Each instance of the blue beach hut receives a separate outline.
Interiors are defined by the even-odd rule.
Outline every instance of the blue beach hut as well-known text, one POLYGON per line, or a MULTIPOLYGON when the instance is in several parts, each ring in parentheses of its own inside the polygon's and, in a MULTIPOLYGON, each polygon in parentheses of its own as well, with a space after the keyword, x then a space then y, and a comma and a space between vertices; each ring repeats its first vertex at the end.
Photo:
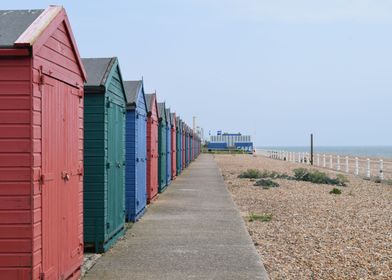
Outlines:
POLYGON ((167 109, 166 110, 167 121, 166 132, 166 140, 167 138, 166 145, 166 177, 167 187, 171 182, 171 137, 171 119, 170 117, 171 113, 169 108, 167 109))
POLYGON ((146 145, 147 131, 147 108, 143 84, 143 81, 125 81, 124 83, 127 100, 126 129, 126 182, 125 186, 126 210, 126 221, 136 222, 145 212, 147 200, 146 186, 147 160, 147 149, 146 145))

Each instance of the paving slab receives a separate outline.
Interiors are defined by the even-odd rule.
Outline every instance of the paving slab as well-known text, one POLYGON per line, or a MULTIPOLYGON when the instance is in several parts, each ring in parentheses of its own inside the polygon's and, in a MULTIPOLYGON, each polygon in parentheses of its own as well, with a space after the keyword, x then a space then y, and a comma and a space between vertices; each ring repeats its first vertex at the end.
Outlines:
POLYGON ((217 165, 213 159, 212 155, 203 154, 183 172, 151 206, 141 220, 128 230, 124 238, 98 260, 94 267, 85 275, 84 279, 95 279, 174 280, 197 279, 248 280, 268 279, 267 274, 247 231, 244 222, 231 197, 227 190, 217 165))

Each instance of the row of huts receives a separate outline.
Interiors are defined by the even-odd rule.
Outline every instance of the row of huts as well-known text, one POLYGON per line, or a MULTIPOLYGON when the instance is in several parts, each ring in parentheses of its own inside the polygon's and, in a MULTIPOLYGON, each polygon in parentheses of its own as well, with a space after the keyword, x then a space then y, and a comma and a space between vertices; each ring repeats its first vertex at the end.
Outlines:
POLYGON ((124 232, 126 221, 135 222, 143 215, 149 203, 155 200, 200 153, 201 142, 198 136, 182 119, 163 102, 159 102, 156 93, 145 94, 143 80, 135 81, 123 80, 118 58, 81 58, 64 7, 51 6, 44 10, 14 10, 0 11, 0 279, 79 279, 84 251, 106 252, 124 232))

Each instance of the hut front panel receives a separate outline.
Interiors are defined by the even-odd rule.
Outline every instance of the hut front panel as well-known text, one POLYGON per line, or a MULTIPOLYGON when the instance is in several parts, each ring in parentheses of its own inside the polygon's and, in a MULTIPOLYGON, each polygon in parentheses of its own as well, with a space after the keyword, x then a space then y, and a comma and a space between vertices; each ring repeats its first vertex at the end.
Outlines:
POLYGON ((146 117, 134 110, 130 110, 127 112, 126 137, 126 170, 126 217, 128 221, 135 221, 140 213, 144 210, 147 202, 146 175, 146 117))
POLYGON ((35 238, 33 260, 33 279, 40 278, 40 269, 45 277, 62 277, 66 278, 70 275, 79 275, 83 257, 83 115, 83 78, 78 62, 77 54, 72 42, 68 28, 65 24, 65 18, 59 25, 57 19, 49 25, 40 39, 46 38, 44 44, 37 50, 33 49, 34 53, 33 60, 33 103, 39 110, 32 112, 32 124, 33 150, 35 155, 41 155, 42 163, 33 167, 34 181, 34 186, 39 186, 40 172, 49 181, 42 186, 42 198, 39 193, 34 200, 40 201, 33 213, 34 234, 35 238), (56 146, 55 140, 61 135, 65 146, 56 146), (42 233, 37 225, 42 220, 42 233), (52 203, 55 196, 60 203, 52 203), (54 227, 55 219, 58 219, 58 224, 54 227), (50 188, 59 190, 51 193, 50 188), (56 173, 61 169, 61 174, 56 173), (54 254, 56 249, 59 254, 54 254), (57 150, 53 155, 53 149, 57 150), (69 180, 64 178, 70 176, 69 180), (51 172, 50 168, 55 168, 51 172), (51 179, 53 175, 55 179, 51 179))
POLYGON ((169 185, 171 181, 171 153, 172 155, 171 146, 171 132, 170 121, 168 121, 166 128, 166 184, 169 185))
POLYGON ((35 110, 40 110, 40 99, 32 99, 31 72, 31 58, 0 58, 0 274, 2 279, 15 279, 19 277, 25 279, 32 279, 33 252, 39 254, 40 250, 39 246, 33 246, 35 238, 40 238, 40 221, 36 219, 34 227, 33 215, 40 217, 40 204, 39 185, 32 183, 33 166, 39 166, 41 161, 40 154, 33 154, 33 144, 40 148, 39 142, 32 141, 33 133, 38 136, 40 127, 33 131, 31 125, 33 114, 37 123, 39 122, 38 115, 30 109, 34 106, 35 110))
POLYGON ((144 211, 147 201, 147 182, 146 178, 147 172, 147 149, 146 145, 147 137, 147 115, 146 108, 145 99, 142 92, 140 91, 137 103, 137 117, 138 133, 137 156, 137 163, 138 161, 137 170, 137 189, 136 212, 137 216, 144 211))
POLYGON ((159 182, 159 192, 162 192, 167 184, 166 183, 166 128, 165 121, 163 118, 159 123, 159 137, 158 141, 159 145, 158 150, 159 148, 159 162, 158 166, 159 182))
POLYGON ((185 167, 185 157, 186 143, 185 130, 183 126, 182 128, 182 169, 186 168, 185 167))
POLYGON ((158 118, 156 108, 154 104, 151 114, 148 118, 147 129, 147 201, 149 202, 157 196, 158 190, 158 130, 158 118))
POLYGON ((118 71, 116 69, 116 72, 110 83, 108 88, 107 111, 107 119, 105 132, 107 130, 106 147, 105 151, 107 161, 106 165, 107 175, 106 201, 105 216, 106 221, 105 228, 105 242, 111 238, 111 237, 124 229, 124 220, 125 200, 124 196, 125 190, 125 122, 126 115, 124 95, 123 93, 118 71))
POLYGON ((174 124, 171 129, 171 175, 173 179, 176 177, 176 128, 175 124, 174 124))
POLYGON ((176 133, 176 160, 177 168, 176 166, 177 171, 177 175, 179 175, 181 172, 181 136, 179 126, 177 126, 176 133))

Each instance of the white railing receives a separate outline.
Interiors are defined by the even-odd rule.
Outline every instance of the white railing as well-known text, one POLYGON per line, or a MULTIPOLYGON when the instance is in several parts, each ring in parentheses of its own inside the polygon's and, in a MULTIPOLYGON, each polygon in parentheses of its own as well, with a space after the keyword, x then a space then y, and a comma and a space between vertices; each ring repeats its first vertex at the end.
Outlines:
MULTIPOLYGON (((392 179, 392 161, 382 159, 370 158, 353 157, 338 155, 315 153, 313 159, 313 166, 334 170, 348 174, 350 173, 358 176, 362 176, 367 178, 376 177, 382 180, 387 179, 392 179)), ((299 163, 309 165, 311 164, 310 153, 306 152, 294 152, 279 150, 258 150, 256 154, 265 156, 273 159, 282 160, 294 163, 299 163)))

